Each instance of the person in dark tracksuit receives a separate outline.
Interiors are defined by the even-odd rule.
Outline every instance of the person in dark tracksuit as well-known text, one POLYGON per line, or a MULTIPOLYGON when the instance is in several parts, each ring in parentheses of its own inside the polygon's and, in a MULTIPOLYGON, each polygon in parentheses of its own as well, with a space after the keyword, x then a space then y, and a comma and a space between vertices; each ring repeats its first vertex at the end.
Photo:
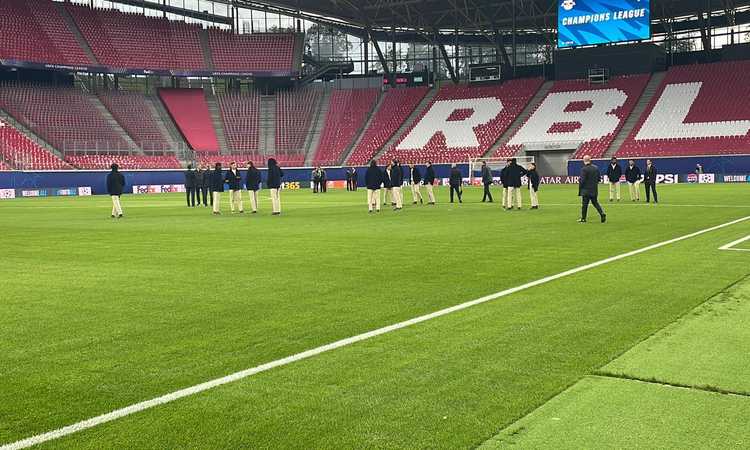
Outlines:
POLYGON ((535 163, 530 163, 526 174, 528 179, 530 196, 531 208, 534 210, 539 209, 538 194, 539 187, 540 183, 540 177, 537 171, 535 163))
POLYGON ((358 187, 358 181, 356 168, 352 167, 351 169, 350 167, 349 177, 350 187, 350 191, 357 191, 358 187))
POLYGON ((253 162, 250 160, 247 164, 247 171, 245 184, 249 194, 251 206, 251 213, 256 215, 258 207, 258 192, 260 189, 262 180, 260 171, 255 167, 253 162))
POLYGON ((449 178, 450 194, 450 203, 454 203, 454 192, 457 194, 458 202, 462 204, 462 196, 461 189, 463 178, 460 171, 454 163, 451 167, 449 178))
POLYGON ((428 162, 426 168, 425 173, 423 179, 423 183, 427 191, 428 197, 428 205, 435 205, 435 198, 433 188, 436 177, 432 162, 428 162))
POLYGON ((607 173, 609 188, 609 201, 612 202, 616 196, 617 201, 621 201, 620 179, 622 175, 622 169, 616 157, 612 157, 611 161, 607 169, 607 173))
POLYGON ((365 181, 367 192, 368 212, 372 213, 374 207, 377 212, 380 212, 381 205, 380 192, 381 186, 383 183, 383 173, 377 166, 376 161, 372 160, 365 174, 365 181))
POLYGON ((602 223, 606 222, 606 215, 598 201, 598 187, 601 177, 598 169, 596 165, 592 164, 591 157, 587 155, 583 159, 584 163, 579 182, 579 195, 582 199, 582 206, 580 223, 585 223, 587 220, 587 214, 589 202, 593 205, 599 213, 601 218, 602 223))
POLYGON ((490 188, 493 182, 493 176, 491 170, 485 161, 483 161, 481 171, 482 181, 484 188, 484 193, 483 197, 482 202, 489 200, 490 203, 494 202, 491 193, 490 188))
POLYGON ((193 169, 192 165, 188 165, 186 170, 184 174, 185 182, 186 195, 187 207, 196 207, 196 174, 193 169))
POLYGON ((658 171, 654 164, 649 158, 647 161, 647 166, 644 173, 644 183, 646 191, 646 200, 649 204, 651 196, 650 194, 653 193, 654 203, 658 203, 658 197, 656 189, 658 171))
POLYGON ((224 176, 221 162, 216 162, 214 169, 211 173, 209 186, 211 191, 212 201, 212 212, 215 216, 221 214, 220 207, 221 193, 224 192, 224 176))
POLYGON ((518 165, 516 159, 512 158, 509 165, 506 168, 506 173, 505 178, 507 179, 508 191, 507 205, 509 212, 513 207, 513 202, 515 198, 517 209, 522 209, 522 196, 521 191, 522 181, 522 177, 526 175, 527 171, 522 166, 518 165))
POLYGON ((327 174, 325 170, 326 169, 320 168, 320 192, 325 193, 327 192, 327 174))
POLYGON ((124 191, 125 183, 125 177, 119 172, 119 168, 117 164, 111 164, 111 172, 107 175, 106 180, 107 192, 110 196, 113 204, 111 215, 112 218, 123 218, 123 213, 120 201, 120 198, 124 191))
POLYGON ((423 203, 423 199, 420 188, 421 186, 422 176, 416 164, 413 164, 410 169, 411 187, 413 202, 415 205, 419 202, 421 204, 423 203))
POLYGON ((284 176, 284 172, 279 166, 277 162, 274 158, 269 158, 267 164, 268 171, 267 172, 267 185, 271 194, 272 206, 272 215, 281 215, 281 203, 280 198, 281 180, 284 176))
POLYGON ((200 164, 195 174, 196 178, 196 189, 197 203, 198 207, 202 203, 205 208, 208 204, 208 200, 209 201, 207 197, 209 180, 208 181, 209 173, 205 169, 205 165, 200 164))
POLYGON ((636 165, 634 160, 631 159, 628 164, 628 166, 625 171, 626 180, 629 186, 629 191, 630 197, 632 202, 640 201, 640 189, 639 187, 642 181, 641 178, 641 172, 640 168, 636 165))

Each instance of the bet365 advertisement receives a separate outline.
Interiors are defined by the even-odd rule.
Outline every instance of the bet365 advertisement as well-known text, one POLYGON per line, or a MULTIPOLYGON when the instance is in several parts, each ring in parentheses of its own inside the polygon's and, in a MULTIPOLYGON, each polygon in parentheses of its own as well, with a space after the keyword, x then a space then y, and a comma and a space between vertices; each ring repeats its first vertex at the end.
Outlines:
POLYGON ((641 40, 650 38, 650 0, 558 0, 558 47, 561 48, 626 41, 641 40))

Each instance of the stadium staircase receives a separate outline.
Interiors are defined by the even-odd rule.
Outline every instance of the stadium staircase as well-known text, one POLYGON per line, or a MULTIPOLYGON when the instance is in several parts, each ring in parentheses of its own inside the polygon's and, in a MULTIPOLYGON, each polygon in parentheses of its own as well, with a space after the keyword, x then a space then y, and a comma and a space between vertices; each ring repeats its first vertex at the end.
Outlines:
POLYGON ((260 97, 259 116, 259 150, 262 155, 267 155, 274 154, 276 150, 275 146, 276 138, 276 126, 277 122, 276 118, 277 98, 275 95, 264 95, 260 97))
POLYGON ((206 98, 208 109, 216 134, 219 146, 219 153, 225 155, 231 153, 226 136, 219 106, 215 96, 207 93, 206 98))
POLYGON ((83 36, 79 28, 74 19, 70 14, 68 10, 64 7, 62 3, 54 2, 55 7, 73 35, 76 41, 89 59, 97 65, 101 65, 85 38, 83 36))
POLYGON ((206 29, 201 28, 199 31, 199 38, 201 46, 205 67, 212 71, 215 70, 211 53, 209 39, 208 34, 206 29))
POLYGON ((432 101, 439 91, 439 87, 434 87, 429 90, 425 96, 414 110, 389 140, 385 144, 373 157, 372 159, 377 160, 390 148, 395 145, 405 132, 411 128, 417 118, 421 117, 422 114, 426 107, 432 103, 432 101))
POLYGON ((19 122, 12 116, 4 110, 0 109, 0 119, 1 119, 12 126, 31 140, 46 150, 50 152, 59 158, 64 159, 63 153, 45 140, 40 136, 19 122))
POLYGON ((516 118, 511 125, 501 136, 496 143, 491 146, 489 151, 482 156, 489 157, 493 155, 501 148, 507 144, 516 133, 520 127, 524 125, 531 115, 538 107, 543 100, 544 100, 554 84, 554 81, 546 81, 532 98, 523 110, 516 118))
POLYGON ((354 63, 350 60, 339 60, 335 59, 327 60, 318 60, 309 55, 304 55, 303 60, 307 67, 312 67, 309 70, 298 83, 298 86, 301 87, 306 85, 317 79, 322 78, 329 74, 348 74, 354 71, 354 63))
POLYGON ((112 128, 128 145, 131 150, 135 150, 142 154, 142 150, 132 138, 112 115, 108 109, 95 94, 88 97, 103 118, 112 128))
POLYGON ((355 150, 362 140, 366 133, 381 107, 386 96, 383 92, 381 92, 377 101, 363 127, 358 132, 353 142, 352 142, 344 153, 343 158, 337 164, 343 165, 352 155, 355 150))
POLYGON ((304 151, 305 155, 304 166, 309 167, 312 163, 321 138, 322 131, 324 127, 330 103, 330 98, 333 90, 329 88, 325 88, 324 92, 320 99, 319 103, 316 109, 316 113, 308 136, 305 141, 304 151))
POLYGON ((188 145, 183 136, 179 131, 172 120, 162 102, 157 96, 147 95, 146 98, 147 103, 153 112, 153 116, 157 119, 157 125, 176 145, 180 149, 187 149, 188 145))
POLYGON ((657 72, 652 74, 636 105, 619 132, 612 142, 604 155, 604 158, 611 158, 620 148, 627 138, 631 133, 653 98, 666 75, 666 72, 657 72))

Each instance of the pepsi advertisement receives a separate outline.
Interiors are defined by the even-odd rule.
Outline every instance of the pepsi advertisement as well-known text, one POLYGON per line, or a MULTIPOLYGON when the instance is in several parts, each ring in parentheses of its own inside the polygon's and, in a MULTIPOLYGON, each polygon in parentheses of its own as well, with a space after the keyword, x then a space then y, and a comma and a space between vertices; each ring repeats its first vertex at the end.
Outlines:
POLYGON ((650 35, 650 0, 558 0, 558 48, 572 47, 649 39, 650 35))

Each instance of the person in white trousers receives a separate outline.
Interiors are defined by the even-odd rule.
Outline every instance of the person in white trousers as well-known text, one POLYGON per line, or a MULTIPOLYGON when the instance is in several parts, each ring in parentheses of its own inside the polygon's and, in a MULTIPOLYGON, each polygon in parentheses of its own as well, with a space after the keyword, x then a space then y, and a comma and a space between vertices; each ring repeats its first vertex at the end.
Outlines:
POLYGON ((368 213, 373 213, 373 207, 378 214, 381 209, 380 187, 383 182, 383 174, 377 166, 376 161, 372 160, 365 174, 365 182, 367 191, 368 213))
POLYGON ((125 183, 125 177, 119 172, 119 168, 117 164, 111 164, 111 172, 108 174, 106 179, 107 191, 111 198, 112 202, 112 207, 111 218, 123 218, 123 213, 120 201, 120 198, 124 191, 125 183))
POLYGON ((235 162, 230 162, 230 169, 225 173, 224 182, 229 186, 230 200, 230 208, 232 215, 236 211, 242 214, 244 210, 242 199, 242 179, 241 174, 235 162))
POLYGON ((421 205, 423 202, 423 198, 421 192, 420 185, 422 180, 422 176, 416 164, 415 164, 410 167, 411 183, 411 189, 413 200, 413 204, 415 205, 419 202, 421 205))
POLYGON ((395 201, 394 210, 399 211, 403 208, 403 194, 402 190, 404 179, 402 166, 398 160, 394 160, 392 164, 391 173, 391 178, 393 197, 395 201))
POLYGON ((251 206, 251 213, 256 214, 258 210, 258 192, 260 189, 262 180, 260 171, 255 167, 254 162, 250 161, 247 163, 246 186, 249 194, 251 206))
POLYGON ((539 187, 540 183, 540 177, 536 169, 535 163, 530 163, 526 174, 528 181, 530 197, 531 209, 534 210, 539 209, 538 192, 539 187))
POLYGON ((212 215, 221 215, 220 208, 221 193, 224 192, 224 176, 221 163, 217 162, 214 167, 214 169, 209 176, 212 199, 213 202, 212 215))
POLYGON ((269 158, 267 164, 268 168, 267 179, 267 185, 270 191, 272 203, 272 215, 276 216, 281 214, 281 201, 280 197, 281 181, 284 175, 283 171, 279 166, 277 162, 274 158, 269 158))
POLYGON ((609 201, 612 202, 615 198, 619 202, 621 199, 621 192, 620 179, 622 175, 622 170, 616 157, 612 157, 610 164, 608 166, 607 172, 609 187, 609 201))
POLYGON ((436 174, 432 165, 432 162, 428 162, 426 168, 423 180, 423 183, 426 189, 428 196, 428 205, 435 205, 435 198, 433 190, 434 183, 436 178, 436 174))
POLYGON ((628 165, 625 171, 625 175, 629 188, 629 194, 632 202, 640 201, 640 185, 642 181, 642 173, 640 168, 636 165, 634 160, 629 160, 628 165))

